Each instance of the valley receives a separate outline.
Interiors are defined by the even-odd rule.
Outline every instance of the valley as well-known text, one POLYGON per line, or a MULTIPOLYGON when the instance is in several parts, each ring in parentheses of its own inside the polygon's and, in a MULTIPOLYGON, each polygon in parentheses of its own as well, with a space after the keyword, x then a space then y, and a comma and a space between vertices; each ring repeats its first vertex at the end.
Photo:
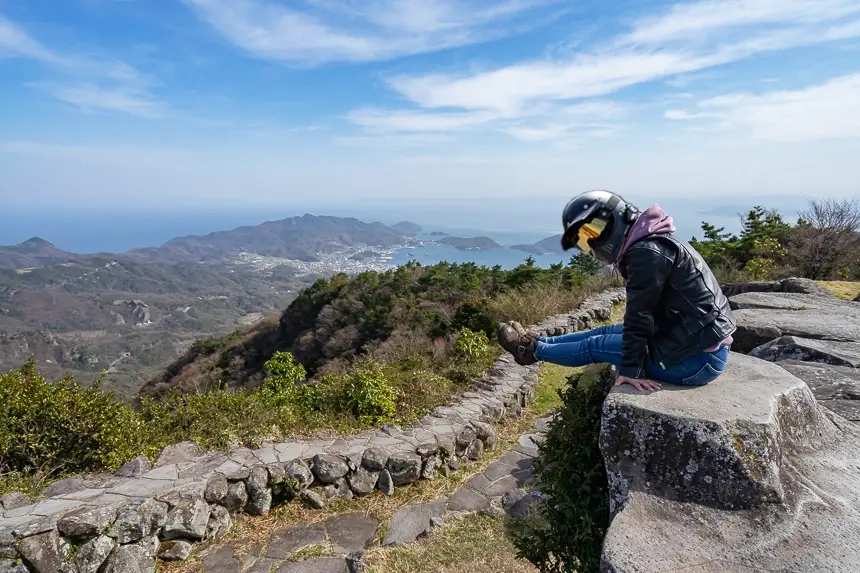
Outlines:
MULTIPOLYGON (((476 240, 445 236, 417 239, 422 227, 408 221, 389 226, 347 218, 307 215, 202 235, 175 238, 157 247, 138 248, 122 253, 79 254, 67 252, 39 237, 0 249, 0 372, 18 368, 31 354, 49 379, 71 375, 87 386, 102 377, 102 387, 114 391, 123 400, 132 401, 140 389, 190 348, 194 341, 252 327, 264 319, 282 312, 303 288, 338 272, 353 275, 366 271, 383 271, 392 268, 391 256, 405 248, 417 248, 438 242, 474 247, 476 240)), ((501 246, 488 239, 478 246, 542 253, 551 245, 501 246)), ((559 243, 554 236, 542 242, 559 243)))

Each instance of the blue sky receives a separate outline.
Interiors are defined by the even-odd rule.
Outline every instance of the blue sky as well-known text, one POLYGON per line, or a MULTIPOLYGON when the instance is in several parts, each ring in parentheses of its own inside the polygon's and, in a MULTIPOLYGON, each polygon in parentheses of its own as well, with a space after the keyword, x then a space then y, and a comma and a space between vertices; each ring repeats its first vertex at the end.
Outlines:
POLYGON ((207 207, 236 209, 295 204, 347 207, 352 204, 450 205, 507 209, 542 206, 556 210, 570 195, 589 188, 610 188, 641 201, 694 199, 715 207, 732 197, 792 195, 849 196, 858 194, 860 143, 860 0, 705 0, 679 3, 643 0, 0 0, 0 190, 8 209, 96 206, 120 208, 207 207))

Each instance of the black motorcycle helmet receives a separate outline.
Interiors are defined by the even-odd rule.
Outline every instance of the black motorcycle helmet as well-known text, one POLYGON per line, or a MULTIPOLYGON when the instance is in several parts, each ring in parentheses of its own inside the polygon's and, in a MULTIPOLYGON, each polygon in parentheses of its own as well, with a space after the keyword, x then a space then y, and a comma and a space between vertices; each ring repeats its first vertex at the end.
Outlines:
POLYGON ((564 230, 561 243, 565 251, 575 248, 594 257, 604 263, 611 264, 615 262, 630 228, 640 215, 640 211, 615 193, 602 190, 593 190, 581 194, 569 201, 563 211, 563 226, 564 230))

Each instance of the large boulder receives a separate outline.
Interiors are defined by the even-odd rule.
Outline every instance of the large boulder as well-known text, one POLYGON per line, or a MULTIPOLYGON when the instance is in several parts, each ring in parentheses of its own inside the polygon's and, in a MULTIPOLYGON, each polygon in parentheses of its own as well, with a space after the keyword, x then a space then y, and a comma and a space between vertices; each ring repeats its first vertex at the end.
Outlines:
POLYGON ((600 441, 609 480, 612 521, 603 546, 603 570, 617 573, 672 571, 728 573, 746 571, 856 571, 857 541, 860 537, 860 428, 818 406, 808 385, 778 365, 731 352, 726 372, 708 386, 689 388, 665 385, 661 391, 645 394, 626 386, 615 387, 604 403, 600 441))
POLYGON ((733 349, 742 352, 748 352, 766 343, 783 336, 793 336, 807 339, 852 342, 860 342, 860 306, 834 297, 829 298, 810 294, 782 293, 759 293, 751 292, 730 297, 730 302, 738 327, 735 333, 733 349))

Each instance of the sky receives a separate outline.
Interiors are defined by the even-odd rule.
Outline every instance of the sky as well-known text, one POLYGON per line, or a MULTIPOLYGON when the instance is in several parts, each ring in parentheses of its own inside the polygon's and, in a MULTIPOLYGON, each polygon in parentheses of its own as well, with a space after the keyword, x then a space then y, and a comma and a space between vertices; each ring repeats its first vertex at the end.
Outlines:
POLYGON ((481 228, 522 217, 556 223, 566 199, 586 189, 611 189, 646 206, 654 202, 695 202, 699 211, 727 209, 756 197, 776 205, 802 197, 850 197, 860 191, 860 0, 704 0, 680 3, 651 0, 0 0, 0 218, 24 211, 165 210, 284 211, 302 208, 322 213, 390 209, 438 216, 481 228))

